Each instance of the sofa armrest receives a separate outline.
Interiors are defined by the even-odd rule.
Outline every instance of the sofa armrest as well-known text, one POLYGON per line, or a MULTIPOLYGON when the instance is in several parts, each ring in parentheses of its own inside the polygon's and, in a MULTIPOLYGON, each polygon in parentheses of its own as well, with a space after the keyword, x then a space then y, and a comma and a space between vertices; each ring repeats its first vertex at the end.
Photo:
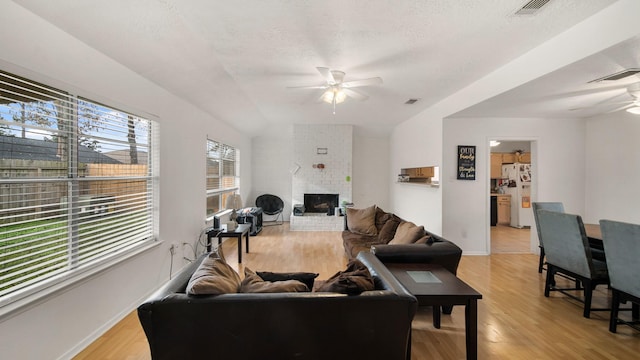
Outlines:
POLYGON ((371 252, 383 263, 416 263, 437 264, 442 266, 455 275, 457 272, 457 268, 463 251, 456 245, 449 241, 443 240, 441 241, 436 241, 430 244, 403 244, 391 245, 387 244, 375 245, 371 246, 371 252))
POLYGON ((391 291, 401 296, 414 298, 414 296, 405 289, 387 267, 383 264, 381 260, 372 253, 363 251, 357 255, 357 259, 361 261, 368 269, 374 279, 376 289, 386 290, 391 291))

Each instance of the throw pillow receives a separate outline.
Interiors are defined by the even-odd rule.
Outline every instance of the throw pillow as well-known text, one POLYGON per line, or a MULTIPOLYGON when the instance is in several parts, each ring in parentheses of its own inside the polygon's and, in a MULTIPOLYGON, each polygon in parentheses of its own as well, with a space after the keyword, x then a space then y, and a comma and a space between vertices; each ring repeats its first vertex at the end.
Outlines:
POLYGON ((191 277, 187 286, 186 293, 192 295, 216 295, 228 293, 237 293, 240 286, 241 280, 237 272, 231 267, 216 253, 210 253, 202 262, 191 277))
POLYGON ((309 289, 313 289, 315 279, 320 275, 318 273, 302 272, 285 273, 265 272, 261 272, 259 271, 255 273, 263 280, 273 282, 277 281, 294 280, 300 281, 306 285, 309 289))
POLYGON ((270 282, 272 281, 265 281, 253 271, 245 267, 245 277, 240 286, 240 292, 245 293, 269 293, 292 292, 307 292, 311 290, 302 282, 295 280, 289 280, 270 282))
POLYGON ((363 209, 347 208, 347 226, 352 232, 364 235, 377 235, 377 229, 375 223, 376 205, 363 209))
POLYGON ((415 244, 429 244, 429 245, 433 243, 433 240, 431 236, 429 235, 425 235, 416 241, 415 244))
POLYGON ((389 219, 382 227, 380 231, 379 230, 378 238, 380 242, 385 243, 389 243, 393 238, 400 223, 401 222, 395 219, 389 219))
POLYGON ((398 225, 398 227, 393 238, 388 244, 410 244, 415 243, 419 239, 425 235, 424 226, 416 226, 413 222, 403 221, 398 225))
POLYGON ((368 269, 361 261, 354 259, 349 262, 346 269, 335 274, 315 289, 319 292, 334 292, 343 293, 349 295, 357 295, 365 291, 375 290, 373 277, 371 275, 368 269))

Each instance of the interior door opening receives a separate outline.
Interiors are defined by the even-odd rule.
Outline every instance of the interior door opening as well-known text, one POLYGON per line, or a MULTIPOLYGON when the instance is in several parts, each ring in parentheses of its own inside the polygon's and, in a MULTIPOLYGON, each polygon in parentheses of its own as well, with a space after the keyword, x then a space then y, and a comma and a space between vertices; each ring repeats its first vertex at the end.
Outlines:
POLYGON ((490 187, 490 240, 490 253, 531 253, 530 227, 534 225, 533 214, 531 210, 533 183, 535 176, 531 165, 532 141, 494 140, 490 146, 491 166, 489 183, 490 187))

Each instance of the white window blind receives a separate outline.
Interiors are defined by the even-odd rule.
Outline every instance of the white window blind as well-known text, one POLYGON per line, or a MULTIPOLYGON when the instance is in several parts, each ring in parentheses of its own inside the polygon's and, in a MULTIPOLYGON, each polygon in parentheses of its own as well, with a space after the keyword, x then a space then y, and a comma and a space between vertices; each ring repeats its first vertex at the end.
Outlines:
POLYGON ((155 125, 152 121, 40 84, 0 71, 0 306, 76 275, 84 270, 126 253, 153 240, 153 204, 152 129, 155 125))
POLYGON ((223 144, 215 140, 207 139, 207 154, 206 159, 207 163, 206 186, 207 198, 206 200, 207 218, 211 217, 217 212, 224 208, 227 196, 234 193, 238 190, 239 184, 238 168, 239 162, 239 150, 231 146, 223 144))

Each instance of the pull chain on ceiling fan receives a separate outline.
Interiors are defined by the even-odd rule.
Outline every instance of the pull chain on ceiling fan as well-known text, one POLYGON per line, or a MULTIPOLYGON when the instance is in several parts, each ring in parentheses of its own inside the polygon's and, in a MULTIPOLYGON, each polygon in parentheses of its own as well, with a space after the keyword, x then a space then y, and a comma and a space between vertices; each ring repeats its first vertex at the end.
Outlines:
POLYGON ((379 77, 344 82, 345 72, 337 70, 332 70, 326 67, 317 67, 317 69, 326 80, 326 84, 320 85, 307 86, 289 87, 291 89, 322 89, 324 90, 319 100, 333 105, 333 113, 335 116, 336 105, 345 101, 347 97, 349 97, 363 101, 369 97, 352 88, 382 84, 382 79, 379 77))

